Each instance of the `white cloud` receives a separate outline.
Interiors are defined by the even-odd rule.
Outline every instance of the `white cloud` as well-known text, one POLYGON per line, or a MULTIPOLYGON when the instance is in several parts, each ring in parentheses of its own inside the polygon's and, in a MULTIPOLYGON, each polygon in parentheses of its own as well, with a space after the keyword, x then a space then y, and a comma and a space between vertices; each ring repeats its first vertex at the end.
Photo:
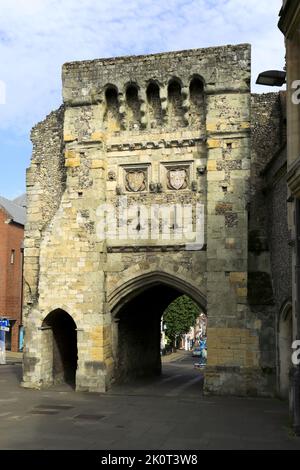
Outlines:
MULTIPOLYGON (((61 100, 61 67, 64 62, 69 61, 113 56, 145 53, 246 42, 253 44, 253 79, 261 71, 268 69, 282 69, 284 62, 283 37, 277 28, 278 14, 282 0, 178 0, 112 0, 41 0, 0 0, 1 8, 0 33, 0 79, 6 83, 6 105, 0 106, 0 129, 7 129, 22 133, 27 132, 31 126, 60 104, 61 100)), ((260 87, 259 92, 266 91, 260 87)))

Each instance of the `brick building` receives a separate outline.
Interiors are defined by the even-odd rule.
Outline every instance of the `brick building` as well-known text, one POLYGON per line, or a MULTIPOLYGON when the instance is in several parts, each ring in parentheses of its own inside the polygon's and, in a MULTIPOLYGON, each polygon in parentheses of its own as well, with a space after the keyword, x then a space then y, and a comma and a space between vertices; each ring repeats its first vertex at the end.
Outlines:
POLYGON ((26 211, 25 208, 26 201, 25 197, 21 197, 12 202, 0 196, 0 317, 9 319, 11 326, 10 332, 6 334, 6 346, 7 350, 18 351, 19 345, 20 330, 22 325, 22 282, 23 260, 23 248, 24 228, 26 211))

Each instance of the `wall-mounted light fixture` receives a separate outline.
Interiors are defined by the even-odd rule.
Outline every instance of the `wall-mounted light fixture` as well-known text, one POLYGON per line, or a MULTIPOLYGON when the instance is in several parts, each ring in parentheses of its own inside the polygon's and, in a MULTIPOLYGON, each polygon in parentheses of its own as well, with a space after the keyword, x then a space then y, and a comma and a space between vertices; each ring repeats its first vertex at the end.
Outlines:
POLYGON ((257 79, 256 84, 260 85, 269 86, 275 86, 279 87, 283 86, 286 82, 286 71, 270 70, 260 73, 257 79))

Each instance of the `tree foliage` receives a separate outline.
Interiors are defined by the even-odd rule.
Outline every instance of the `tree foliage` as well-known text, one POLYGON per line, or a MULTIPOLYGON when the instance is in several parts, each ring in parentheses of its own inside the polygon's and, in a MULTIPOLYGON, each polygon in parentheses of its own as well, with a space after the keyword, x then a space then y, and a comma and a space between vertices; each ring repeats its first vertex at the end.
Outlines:
POLYGON ((200 310, 193 300, 191 300, 188 296, 184 295, 179 297, 174 301, 170 304, 164 313, 163 318, 164 323, 166 327, 166 335, 171 341, 172 345, 176 345, 176 340, 182 335, 188 333, 191 327, 195 325, 196 318, 200 315, 200 310))

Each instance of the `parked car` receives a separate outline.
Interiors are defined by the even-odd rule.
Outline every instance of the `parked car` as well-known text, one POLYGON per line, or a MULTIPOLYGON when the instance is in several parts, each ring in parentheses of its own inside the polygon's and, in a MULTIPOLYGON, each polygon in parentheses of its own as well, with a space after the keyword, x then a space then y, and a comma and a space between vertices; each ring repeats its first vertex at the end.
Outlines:
POLYGON ((201 351, 200 347, 195 347, 192 352, 193 357, 201 357, 201 351))

